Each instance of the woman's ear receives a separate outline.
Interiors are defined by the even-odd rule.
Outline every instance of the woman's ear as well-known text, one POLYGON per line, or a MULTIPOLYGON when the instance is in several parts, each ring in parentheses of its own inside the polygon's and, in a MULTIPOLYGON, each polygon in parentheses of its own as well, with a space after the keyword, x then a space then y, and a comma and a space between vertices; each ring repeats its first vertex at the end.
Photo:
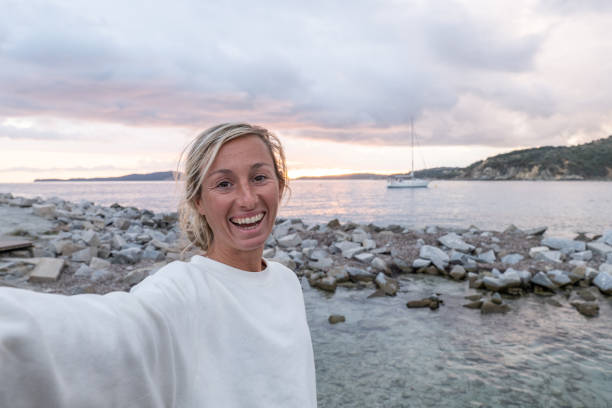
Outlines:
POLYGON ((197 198, 195 202, 195 206, 197 210, 200 215, 205 216, 205 213, 204 206, 203 206, 201 198, 197 198))

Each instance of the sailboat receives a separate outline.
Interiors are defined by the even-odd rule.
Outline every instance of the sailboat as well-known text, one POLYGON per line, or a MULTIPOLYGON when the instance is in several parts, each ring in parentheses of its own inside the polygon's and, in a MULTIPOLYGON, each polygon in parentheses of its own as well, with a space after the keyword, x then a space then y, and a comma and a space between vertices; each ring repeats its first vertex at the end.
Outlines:
POLYGON ((409 175, 396 175, 390 176, 387 180, 387 188, 424 188, 428 187, 429 181, 424 179, 415 178, 414 173, 414 135, 413 122, 411 118, 411 145, 412 167, 411 171, 409 175))

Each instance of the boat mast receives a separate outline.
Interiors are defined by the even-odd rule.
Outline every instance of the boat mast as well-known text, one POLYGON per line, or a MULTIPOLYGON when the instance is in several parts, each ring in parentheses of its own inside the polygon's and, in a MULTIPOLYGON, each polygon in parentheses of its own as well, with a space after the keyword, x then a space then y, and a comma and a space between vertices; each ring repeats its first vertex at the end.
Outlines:
POLYGON ((411 132, 411 150, 412 162, 411 166, 412 166, 411 174, 411 178, 414 179, 414 139, 413 124, 413 120, 411 116, 410 128, 411 132))

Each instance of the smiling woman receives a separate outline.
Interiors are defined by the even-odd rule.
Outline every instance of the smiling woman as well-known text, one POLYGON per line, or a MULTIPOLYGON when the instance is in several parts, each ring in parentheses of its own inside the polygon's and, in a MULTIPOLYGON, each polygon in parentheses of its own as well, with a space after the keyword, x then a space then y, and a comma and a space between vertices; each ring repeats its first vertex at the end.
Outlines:
POLYGON ((224 124, 207 130, 198 136, 188 149, 185 162, 185 196, 181 208, 182 224, 187 237, 200 254, 193 256, 190 262, 172 262, 133 288, 130 293, 116 292, 105 295, 79 295, 70 297, 0 287, 0 406, 93 407, 316 407, 314 359, 300 283, 293 272, 280 264, 262 258, 264 244, 273 227, 280 199, 286 188, 286 170, 282 146, 267 129, 246 124, 224 124))

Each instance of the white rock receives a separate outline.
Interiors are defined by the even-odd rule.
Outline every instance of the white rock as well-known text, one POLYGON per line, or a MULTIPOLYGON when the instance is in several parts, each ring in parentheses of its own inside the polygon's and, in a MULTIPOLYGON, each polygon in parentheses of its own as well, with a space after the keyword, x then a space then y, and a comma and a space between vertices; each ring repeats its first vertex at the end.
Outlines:
POLYGON ((506 264, 513 265, 519 262, 525 258, 522 255, 517 253, 512 253, 514 254, 509 254, 505 256, 501 259, 502 262, 506 264))
POLYGON ((584 241, 579 241, 563 238, 549 237, 545 237, 541 242, 541 244, 550 248, 560 250, 570 250, 570 252, 575 252, 584 251, 586 248, 584 241))
POLYGON ((97 246, 101 244, 98 234, 93 230, 89 229, 82 234, 81 238, 90 246, 97 246))
POLYGON ((529 252, 529 256, 534 259, 535 259, 538 254, 544 252, 546 252, 550 250, 548 247, 544 246, 537 246, 539 247, 534 247, 530 248, 529 252))
POLYGON ((376 248, 376 242, 372 239, 365 239, 362 243, 363 248, 367 250, 376 248))
POLYGON ((120 250, 125 248, 127 247, 127 243, 125 239, 120 235, 118 234, 114 234, 111 240, 111 245, 112 249, 116 250, 120 250))
POLYGON ((369 234, 363 230, 361 229, 355 229, 354 231, 353 229, 351 236, 351 240, 356 243, 362 243, 367 239, 369 238, 369 234))
POLYGON ((561 270, 555 269, 547 272, 548 277, 552 280, 552 282, 559 286, 563 286, 568 284, 571 283, 571 280, 566 272, 561 270))
POLYGON ((105 269, 100 269, 102 270, 96 270, 92 273, 91 278, 93 281, 100 282, 109 279, 112 275, 112 274, 109 270, 105 269))
POLYGON ((592 259, 592 251, 590 250, 584 250, 586 251, 575 252, 570 255, 571 259, 575 260, 584 261, 588 261, 592 259))
POLYGON ((344 258, 350 259, 354 257, 356 255, 365 251, 366 250, 362 247, 356 247, 352 248, 349 248, 345 250, 342 251, 342 254, 344 258))
POLYGON ((443 236, 437 239, 441 244, 449 248, 457 250, 464 252, 470 252, 476 248, 474 246, 466 243, 463 240, 458 234, 454 233, 450 233, 443 236))
POLYGON ((494 251, 490 250, 480 254, 476 257, 479 262, 489 263, 493 263, 496 261, 496 257, 494 251))
POLYGON ((317 247, 318 243, 319 242, 315 239, 305 239, 307 240, 303 240, 301 244, 302 249, 310 248, 314 248, 317 247))
POLYGON ((372 268, 373 267, 378 270, 386 272, 390 271, 389 270, 389 268, 387 264, 382 258, 376 257, 371 261, 372 268))
POLYGON ((293 233, 288 235, 278 238, 277 239, 279 245, 286 248, 291 247, 295 247, 299 245, 302 241, 298 234, 297 233, 293 233))
POLYGON ((612 264, 604 263, 602 263, 599 267, 599 272, 602 272, 612 275, 612 264))
POLYGON ((601 292, 607 295, 612 295, 612 274, 605 272, 599 272, 593 281, 593 284, 598 287, 601 292))
POLYGON ((51 218, 55 217, 56 213, 56 206, 53 204, 33 204, 32 206, 32 210, 35 215, 45 218, 51 218))
POLYGON ((551 262, 561 262, 561 251, 558 251, 549 250, 545 251, 543 251, 536 253, 534 257, 535 260, 539 260, 551 262))
POLYGON ((365 252, 361 253, 355 254, 353 258, 360 262, 367 263, 371 262, 374 258, 374 255, 370 253, 365 252))
POLYGON ((309 261, 308 264, 310 267, 316 270, 321 270, 325 271, 329 270, 332 266, 333 265, 333 261, 331 257, 326 257, 313 261, 309 261))
POLYGON ((449 261, 449 257, 445 252, 440 249, 436 247, 427 245, 423 245, 420 249, 419 253, 419 257, 425 259, 429 259, 438 269, 442 270, 448 265, 449 261))
POLYGON ((88 263, 92 260, 91 259, 97 255, 97 248, 95 247, 89 247, 76 252, 74 252, 71 256, 71 260, 75 262, 79 262, 88 263))
POLYGON ((74 275, 76 277, 82 277, 87 278, 91 277, 92 273, 93 273, 94 269, 90 267, 85 264, 81 264, 79 268, 77 270, 74 275))
POLYGON ((137 247, 131 247, 119 251, 114 254, 114 258, 118 264, 134 264, 140 261, 142 253, 141 249, 137 247))
POLYGON ((601 256, 607 256, 607 254, 612 253, 612 246, 606 244, 601 242, 591 242, 587 244, 587 248, 600 255, 601 256))
POLYGON ((531 282, 538 285, 548 289, 550 290, 554 290, 556 286, 553 283, 550 279, 545 273, 540 271, 541 272, 538 272, 532 277, 531 282))
POLYGON ((431 261, 427 259, 418 258, 413 261, 412 266, 413 268, 418 269, 431 265, 431 261))
POLYGON ((97 257, 93 257, 90 262, 89 265, 92 269, 106 269, 110 268, 111 264, 109 261, 97 257))
POLYGON ((454 265, 449 273, 451 277, 452 277, 456 280, 461 280, 465 278, 466 272, 464 268, 462 266, 458 265, 454 265))

